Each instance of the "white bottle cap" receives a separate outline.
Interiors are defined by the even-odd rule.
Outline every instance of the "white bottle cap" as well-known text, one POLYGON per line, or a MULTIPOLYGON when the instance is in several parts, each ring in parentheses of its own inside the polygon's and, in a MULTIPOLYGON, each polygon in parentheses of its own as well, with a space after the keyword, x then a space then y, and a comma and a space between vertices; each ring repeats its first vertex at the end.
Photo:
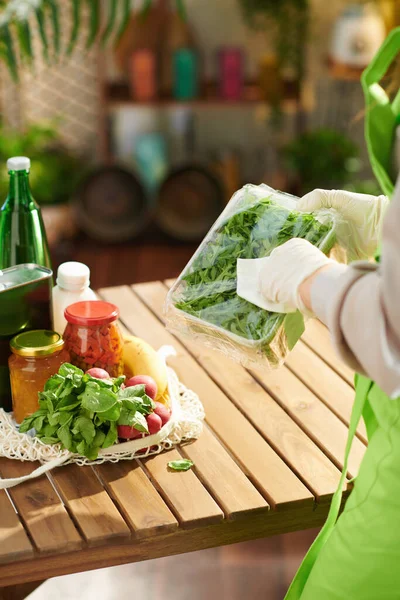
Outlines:
POLYGON ((65 290, 76 291, 89 287, 90 283, 90 270, 84 263, 72 262, 66 262, 59 266, 57 274, 57 285, 65 290))
POLYGON ((8 159, 7 162, 7 167, 8 171, 23 171, 21 170, 29 171, 30 169, 30 160, 28 157, 20 156, 16 156, 18 157, 13 157, 8 159))

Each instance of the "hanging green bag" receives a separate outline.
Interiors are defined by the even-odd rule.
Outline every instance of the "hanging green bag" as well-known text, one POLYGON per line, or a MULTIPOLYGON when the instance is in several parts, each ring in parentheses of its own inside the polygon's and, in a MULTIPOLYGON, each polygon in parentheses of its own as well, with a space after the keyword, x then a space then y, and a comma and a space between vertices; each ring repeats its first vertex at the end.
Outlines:
MULTIPOLYGON (((356 376, 356 396, 352 412, 342 474, 338 488, 333 497, 327 521, 311 547, 288 591, 285 600, 398 600, 400 595, 400 480, 398 473, 400 466, 400 400, 390 400, 379 387, 366 377, 356 376), (369 445, 353 490, 342 515, 338 518, 342 501, 342 492, 346 477, 348 460, 356 430, 361 414, 366 422, 369 445)), ((400 27, 391 33, 362 77, 366 106, 365 134, 372 168, 384 193, 391 197, 394 190, 394 182, 391 175, 394 138, 400 112, 400 90, 392 103, 379 83, 400 51, 400 27)))

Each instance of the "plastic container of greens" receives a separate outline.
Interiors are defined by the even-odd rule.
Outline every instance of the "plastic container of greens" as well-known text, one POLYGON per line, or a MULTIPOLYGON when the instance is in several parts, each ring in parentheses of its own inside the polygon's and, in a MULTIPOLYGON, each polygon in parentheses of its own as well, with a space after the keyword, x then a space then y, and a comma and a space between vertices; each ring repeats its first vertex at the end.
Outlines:
POLYGON ((335 216, 328 211, 310 214, 296 211, 297 198, 272 189, 264 184, 259 186, 247 185, 236 192, 191 259, 168 294, 165 307, 168 328, 172 331, 195 339, 248 367, 274 368, 280 366, 305 329, 301 313, 283 314, 269 312, 239 297, 236 292, 237 282, 237 258, 259 258, 269 256, 273 249, 292 238, 304 238, 328 255, 335 243, 335 216))

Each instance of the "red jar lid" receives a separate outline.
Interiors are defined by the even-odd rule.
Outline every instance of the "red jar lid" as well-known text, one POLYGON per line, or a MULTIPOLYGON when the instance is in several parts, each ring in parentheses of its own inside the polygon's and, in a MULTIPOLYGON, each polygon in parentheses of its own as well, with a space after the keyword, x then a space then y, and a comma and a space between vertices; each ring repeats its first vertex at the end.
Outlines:
POLYGON ((84 326, 92 326, 105 325, 117 320, 119 316, 119 311, 116 305, 107 302, 93 300, 95 301, 84 301, 72 304, 65 309, 64 315, 68 323, 84 326))

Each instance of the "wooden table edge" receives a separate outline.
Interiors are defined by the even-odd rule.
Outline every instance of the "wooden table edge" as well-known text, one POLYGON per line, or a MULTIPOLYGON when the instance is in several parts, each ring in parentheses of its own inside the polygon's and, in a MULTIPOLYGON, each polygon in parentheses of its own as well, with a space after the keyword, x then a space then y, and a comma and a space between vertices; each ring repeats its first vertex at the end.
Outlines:
POLYGON ((57 576, 169 556, 257 539, 279 534, 317 527, 323 524, 330 508, 326 506, 316 506, 315 511, 303 506, 290 512, 267 511, 232 521, 225 520, 220 523, 194 529, 186 529, 180 528, 175 532, 156 537, 126 540, 122 539, 106 546, 87 547, 79 550, 48 555, 37 553, 30 559, 0 564, 0 587, 46 579, 57 576))

